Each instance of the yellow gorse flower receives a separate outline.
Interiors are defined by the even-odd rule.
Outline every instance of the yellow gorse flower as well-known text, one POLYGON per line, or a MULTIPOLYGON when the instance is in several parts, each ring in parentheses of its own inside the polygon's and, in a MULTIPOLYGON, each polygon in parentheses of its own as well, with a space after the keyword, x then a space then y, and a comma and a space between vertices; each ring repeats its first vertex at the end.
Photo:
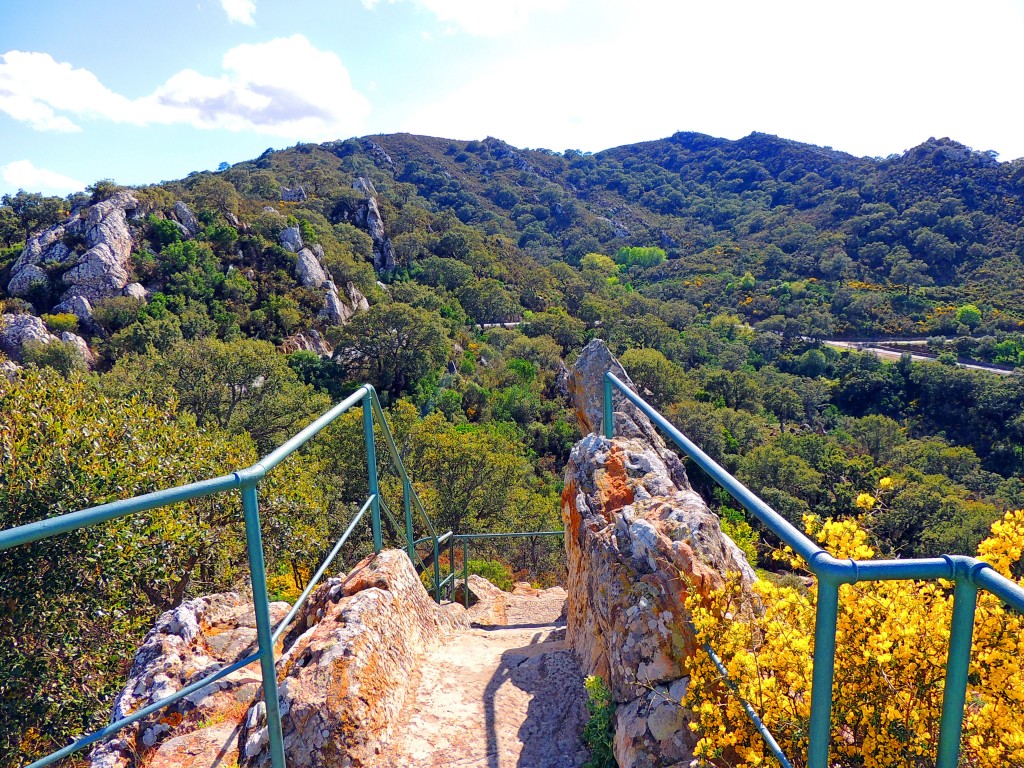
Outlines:
MULTIPOLYGON (((939 725, 952 604, 950 583, 898 581, 844 585, 839 594, 831 757, 838 764, 875 768, 934 765, 939 725)), ((758 604, 752 611, 735 582, 704 602, 694 589, 687 603, 700 641, 708 643, 722 658, 743 699, 751 704, 797 766, 805 765, 809 716, 816 586, 805 590, 761 580, 753 587, 758 604), (747 620, 722 618, 747 615, 747 620)), ((1024 618, 984 591, 978 600, 961 762, 974 768, 1024 767, 1024 618)), ((699 653, 693 658, 690 683, 683 704, 696 714, 693 730, 701 736, 694 751, 698 758, 741 768, 773 763, 737 696, 725 685, 707 655, 699 653)), ((979 556, 1008 578, 1024 552, 1024 510, 1006 513, 979 548, 979 556)), ((868 559, 875 556, 865 531, 853 520, 835 521, 807 517, 804 527, 838 558, 868 559)), ((784 550, 779 557, 800 564, 793 552, 784 550)))

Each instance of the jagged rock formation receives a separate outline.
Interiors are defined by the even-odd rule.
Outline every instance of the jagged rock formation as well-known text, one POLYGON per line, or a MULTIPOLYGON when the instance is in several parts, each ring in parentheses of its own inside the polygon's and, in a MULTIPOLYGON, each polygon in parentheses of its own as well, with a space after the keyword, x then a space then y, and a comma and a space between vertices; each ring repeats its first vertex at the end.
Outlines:
POLYGON ((311 351, 322 357, 330 357, 333 353, 333 348, 316 329, 311 329, 306 332, 294 334, 283 340, 280 346, 281 351, 286 354, 302 350, 311 351))
POLYGON ((355 190, 366 195, 366 200, 357 209, 355 213, 355 219, 357 226, 367 230, 373 242, 373 264, 376 272, 391 271, 396 267, 395 253, 390 238, 386 237, 385 229, 376 198, 376 191, 371 181, 363 177, 358 177, 352 185, 355 190))
MULTIPOLYGON (((461 606, 439 607, 427 594, 404 551, 384 551, 359 563, 348 577, 331 578, 313 593, 277 649, 280 700, 288 766, 370 766, 377 751, 386 744, 423 651, 470 623, 461 606)), ((269 765, 268 738, 259 665, 258 661, 130 728, 91 753, 91 768, 128 768, 136 765, 205 768, 214 764, 269 765)), ((161 616, 135 656, 127 685, 116 700, 111 720, 116 720, 254 652, 257 643, 251 601, 234 593, 223 593, 188 601, 161 616)), ((271 605, 273 623, 280 621, 289 608, 285 602, 271 605)))
POLYGON ((610 440, 594 432, 601 429, 604 372, 610 369, 627 384, 630 380, 600 340, 593 341, 584 350, 567 380, 583 432, 591 432, 573 448, 567 471, 562 507, 568 565, 568 643, 576 652, 586 673, 599 674, 608 681, 617 704, 615 752, 620 766, 660 768, 689 766, 696 737, 687 726, 692 716, 678 705, 687 685, 687 660, 701 651, 688 624, 684 601, 692 589, 703 595, 724 585, 728 573, 738 573, 746 586, 757 578, 737 546, 721 532, 718 519, 689 485, 679 459, 665 445, 645 416, 626 401, 616 404, 616 437, 610 440))
POLYGON ((338 288, 323 265, 324 253, 322 246, 317 243, 308 248, 304 243, 300 231, 296 226, 283 229, 279 236, 279 241, 285 249, 297 255, 297 259, 294 274, 299 283, 305 287, 324 291, 324 304, 318 316, 332 325, 345 325, 357 312, 366 311, 370 308, 367 299, 351 281, 344 286, 348 304, 343 301, 338 288))
POLYGON ((201 225, 197 218, 186 203, 182 201, 175 201, 173 208, 173 213, 174 219, 180 226, 183 236, 187 239, 196 237, 201 232, 201 225))
POLYGON ((68 287, 62 296, 63 301, 79 296, 91 301, 120 295, 127 284, 132 246, 132 237, 128 224, 128 214, 138 208, 138 200, 128 191, 121 191, 110 198, 87 208, 81 212, 29 239, 21 255, 12 267, 8 290, 11 295, 23 296, 42 286, 48 286, 58 276, 68 287))
MULTIPOLYGON (((426 647, 468 624, 464 611, 456 606, 446 611, 429 598, 407 556, 402 551, 384 551, 361 562, 344 582, 325 586, 331 595, 322 620, 295 640, 279 662, 281 703, 288 765, 297 768, 317 768, 340 765, 357 767, 371 764, 376 752, 387 742, 406 695, 408 682, 426 647)), ((242 764, 252 766, 269 765, 264 709, 258 704, 249 710, 242 736, 242 764)))
MULTIPOLYGON (((251 601, 235 593, 221 593, 191 600, 160 616, 134 658, 128 682, 115 701, 111 721, 116 720, 175 692, 186 685, 251 654, 256 646, 256 633, 251 601)), ((252 664, 226 677, 216 685, 181 700, 170 708, 125 729, 114 739, 95 748, 91 756, 91 768, 127 768, 135 765, 136 756, 149 752, 154 763, 172 765, 175 758, 196 752, 196 745, 209 745, 223 738, 223 728, 218 729, 214 738, 200 729, 179 735, 174 730, 188 730, 204 720, 222 719, 237 740, 238 720, 249 703, 255 700, 261 681, 258 664, 252 664)), ((282 619, 289 607, 285 602, 271 605, 272 618, 282 619)), ((220 741, 227 757, 237 755, 237 746, 220 741)))

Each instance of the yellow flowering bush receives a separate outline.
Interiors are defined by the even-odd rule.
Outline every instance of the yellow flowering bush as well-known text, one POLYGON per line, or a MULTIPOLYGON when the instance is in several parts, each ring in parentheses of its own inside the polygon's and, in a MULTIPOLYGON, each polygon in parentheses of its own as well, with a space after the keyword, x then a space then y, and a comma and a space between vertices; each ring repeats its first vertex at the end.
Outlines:
MULTIPOLYGON (((832 724, 831 758, 837 765, 873 768, 933 766, 936 753, 952 605, 952 583, 899 581, 845 585, 840 588, 832 724)), ((761 579, 753 588, 761 604, 753 618, 732 620, 722 617, 751 616, 736 583, 704 600, 693 590, 688 603, 699 639, 718 652, 742 698, 751 704, 796 766, 806 766, 816 589, 781 586, 761 579)), ((978 601, 960 765, 982 768, 1024 767, 1024 618, 983 590, 978 601)), ((694 752, 709 765, 741 767, 775 764, 733 690, 726 686, 706 653, 693 658, 690 686, 683 704, 698 715, 691 727, 702 735, 694 752)), ((1012 579, 1024 552, 1024 509, 1005 514, 979 548, 979 557, 1012 579)), ((859 522, 806 519, 807 532, 838 558, 870 559, 875 555, 859 522)), ((781 555, 800 565, 794 553, 784 550, 781 555)))

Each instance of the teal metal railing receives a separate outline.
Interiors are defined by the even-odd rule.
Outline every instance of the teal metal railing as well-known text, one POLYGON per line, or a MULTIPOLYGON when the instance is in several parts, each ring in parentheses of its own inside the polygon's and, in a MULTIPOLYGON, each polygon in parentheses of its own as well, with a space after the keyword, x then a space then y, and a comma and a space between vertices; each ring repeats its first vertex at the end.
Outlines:
POLYGON ((259 648, 253 654, 119 720, 31 764, 28 768, 42 768, 100 741, 252 663, 260 661, 264 692, 272 768, 285 768, 281 720, 277 690, 275 646, 369 509, 371 516, 371 532, 374 553, 382 549, 381 513, 382 509, 396 530, 404 530, 407 551, 412 562, 423 561, 416 552, 416 543, 432 542, 434 571, 433 588, 435 599, 440 600, 443 586, 437 569, 440 546, 451 539, 451 533, 438 536, 412 485, 373 387, 366 384, 252 466, 217 478, 205 480, 118 501, 0 531, 0 551, 160 507, 237 490, 241 496, 259 648), (271 625, 259 512, 258 487, 261 479, 330 424, 356 405, 362 405, 369 495, 285 618, 274 629, 271 625), (404 526, 399 526, 380 494, 375 437, 375 426, 382 433, 403 490, 404 526), (417 541, 414 526, 414 511, 422 518, 430 535, 417 541))
MULTIPOLYGON (((643 399, 610 372, 604 375, 603 429, 606 438, 614 437, 614 395, 616 390, 654 423, 696 464, 805 561, 818 582, 814 642, 807 768, 828 768, 839 587, 844 584, 891 580, 946 580, 954 582, 954 598, 937 753, 937 768, 957 768, 958 764, 978 589, 985 589, 1016 611, 1024 614, 1024 590, 984 562, 971 557, 945 555, 941 557, 900 560, 840 560, 831 556, 722 468, 643 399)), ((772 753, 785 768, 792 765, 749 703, 741 702, 772 753)), ((736 691, 722 662, 709 646, 704 647, 729 686, 736 691)))

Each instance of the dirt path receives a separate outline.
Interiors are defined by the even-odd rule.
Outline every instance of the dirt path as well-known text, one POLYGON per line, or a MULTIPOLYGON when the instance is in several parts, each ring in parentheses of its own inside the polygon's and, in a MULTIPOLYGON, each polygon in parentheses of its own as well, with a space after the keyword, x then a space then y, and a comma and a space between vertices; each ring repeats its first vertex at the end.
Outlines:
POLYGON ((564 599, 559 600, 550 590, 535 596, 507 595, 508 626, 468 629, 427 654, 420 668, 419 679, 394 730, 393 742, 381 756, 380 768, 579 768, 588 756, 580 737, 587 718, 582 676, 573 653, 564 646, 564 625, 559 617, 564 599))

